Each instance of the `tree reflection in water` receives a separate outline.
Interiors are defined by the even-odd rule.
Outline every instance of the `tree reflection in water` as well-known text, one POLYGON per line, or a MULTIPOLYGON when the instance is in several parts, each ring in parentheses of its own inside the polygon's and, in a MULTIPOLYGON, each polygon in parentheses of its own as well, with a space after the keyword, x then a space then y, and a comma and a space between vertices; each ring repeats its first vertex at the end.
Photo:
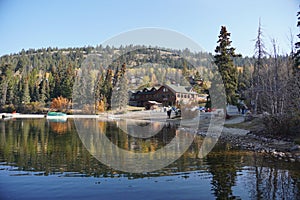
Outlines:
MULTIPOLYGON (((217 199, 231 199, 238 198, 263 199, 299 199, 300 181, 300 167, 299 163, 287 163, 283 161, 273 161, 269 158, 249 152, 234 150, 228 145, 217 145, 211 153, 206 157, 202 159, 197 158, 203 138, 197 136, 188 150, 177 161, 162 169, 152 173, 134 174, 117 171, 102 164, 90 155, 79 138, 72 120, 63 123, 57 122, 49 122, 44 119, 27 119, 25 120, 16 120, 0 121, 0 162, 4 165, 16 166, 19 170, 39 172, 46 176, 59 173, 63 175, 67 173, 81 174, 85 176, 100 177, 123 177, 134 178, 164 176, 172 176, 194 172, 198 173, 206 172, 211 174, 210 179, 212 192, 217 199)), ((176 134, 177 128, 172 125, 168 125, 155 135, 149 138, 140 139, 130 136, 118 128, 114 123, 99 121, 98 128, 116 145, 124 149, 136 152, 150 152, 158 150, 170 142, 176 134)), ((201 178, 197 179, 200 188, 202 183, 201 178)), ((183 175, 188 179, 190 175, 183 175)))

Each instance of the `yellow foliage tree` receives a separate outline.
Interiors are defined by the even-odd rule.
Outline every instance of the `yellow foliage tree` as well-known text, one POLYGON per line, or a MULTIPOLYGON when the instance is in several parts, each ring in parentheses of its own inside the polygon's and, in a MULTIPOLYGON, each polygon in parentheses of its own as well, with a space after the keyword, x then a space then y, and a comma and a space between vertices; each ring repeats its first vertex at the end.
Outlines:
POLYGON ((105 102, 102 100, 100 100, 97 104, 97 111, 100 112, 104 112, 105 110, 105 102))
POLYGON ((56 98, 55 98, 52 100, 50 108, 53 109, 57 110, 58 111, 66 111, 68 109, 70 101, 68 99, 61 96, 56 98))

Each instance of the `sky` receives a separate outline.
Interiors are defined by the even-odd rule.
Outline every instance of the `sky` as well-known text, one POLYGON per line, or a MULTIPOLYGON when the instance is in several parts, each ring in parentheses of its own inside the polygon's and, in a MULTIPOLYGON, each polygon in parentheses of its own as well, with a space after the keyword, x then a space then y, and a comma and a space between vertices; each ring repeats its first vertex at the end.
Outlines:
POLYGON ((214 53, 221 27, 225 25, 231 36, 232 46, 236 48, 236 52, 246 56, 253 56, 255 41, 260 18, 266 47, 271 52, 271 39, 276 39, 281 54, 289 53, 291 48, 290 41, 290 34, 294 35, 294 42, 299 38, 295 37, 300 31, 296 26, 300 0, 205 0, 187 0, 183 1, 175 0, 153 0, 149 1, 133 0, 111 0, 107 1, 95 0, 76 1, 72 0, 0 0, 0 56, 19 52, 23 49, 55 47, 61 48, 72 47, 94 46, 102 44, 106 41, 122 33, 146 27, 165 29, 177 32, 192 40, 206 51, 214 53))

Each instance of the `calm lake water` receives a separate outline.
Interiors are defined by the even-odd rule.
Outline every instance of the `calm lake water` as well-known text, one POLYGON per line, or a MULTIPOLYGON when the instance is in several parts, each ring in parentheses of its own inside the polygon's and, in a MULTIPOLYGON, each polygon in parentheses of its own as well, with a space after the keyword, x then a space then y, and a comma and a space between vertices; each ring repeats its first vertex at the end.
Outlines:
MULTIPOLYGON (((103 164, 92 156, 80 138, 73 120, 68 119, 67 122, 52 122, 45 119, 28 119, 24 120, 0 120, 0 199, 140 199, 257 199, 300 199, 300 163, 288 163, 283 161, 273 160, 254 153, 231 148, 228 144, 217 145, 205 158, 198 158, 198 154, 203 138, 196 136, 191 146, 181 157, 167 167, 148 173, 131 173, 118 171, 103 164)), ((140 153, 156 151, 168 144, 177 133, 177 127, 170 125, 163 126, 161 131, 150 138, 138 139, 125 133, 114 122, 97 122, 99 130, 114 144, 125 150, 140 153)), ((90 123, 91 119, 86 121, 86 125, 90 123)))

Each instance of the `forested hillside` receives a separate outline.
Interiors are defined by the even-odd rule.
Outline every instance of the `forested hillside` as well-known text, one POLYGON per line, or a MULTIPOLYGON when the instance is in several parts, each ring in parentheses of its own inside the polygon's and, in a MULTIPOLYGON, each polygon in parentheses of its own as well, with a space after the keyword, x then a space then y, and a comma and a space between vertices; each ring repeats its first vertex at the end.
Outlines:
MULTIPOLYGON (((63 98, 68 102, 72 101, 74 86, 78 77, 82 72, 83 68, 91 76, 89 84, 85 86, 94 89, 91 93, 100 99, 110 94, 104 95, 117 84, 117 78, 120 74, 123 63, 126 67, 126 76, 127 90, 135 90, 144 87, 154 86, 159 84, 168 83, 186 85, 188 81, 183 77, 190 76, 197 74, 204 80, 204 86, 206 90, 211 86, 209 81, 214 75, 212 69, 214 60, 212 53, 202 52, 194 53, 187 49, 181 50, 166 49, 142 46, 122 46, 118 48, 108 46, 104 47, 100 46, 95 47, 69 48, 66 49, 50 48, 22 50, 21 52, 9 55, 5 55, 0 58, 0 67, 1 71, 0 84, 0 89, 1 95, 0 104, 2 111, 39 112, 41 107, 50 107, 50 103, 58 97, 63 98), (108 91, 103 91, 104 87, 108 91), (100 88, 102 89, 102 95, 100 91, 100 88)), ((256 58, 242 57, 238 57, 234 59, 234 64, 239 73, 239 82, 238 93, 243 94, 243 91, 250 87, 250 78, 256 58)), ((110 98, 105 100, 104 110, 110 108, 109 102, 110 98)))
MULTIPOLYGON (((31 49, 14 54, 2 56, 0 59, 1 76, 0 81, 1 94, 0 105, 3 110, 7 109, 12 110, 16 109, 23 110, 20 108, 31 103, 48 106, 53 99, 61 96, 69 100, 72 100, 72 94, 75 78, 82 67, 86 67, 91 64, 90 73, 94 70, 94 79, 107 76, 107 69, 110 69, 113 77, 124 62, 127 67, 127 77, 129 85, 128 89, 136 89, 142 86, 150 86, 165 83, 185 84, 181 76, 183 70, 197 69, 204 80, 208 80, 211 75, 208 69, 212 66, 213 61, 211 53, 195 53, 191 52, 187 49, 183 50, 176 50, 153 48, 142 46, 129 46, 117 48, 108 46, 104 47, 100 46, 94 47, 88 47, 61 49, 55 48, 31 49)), ((242 67, 250 67, 253 60, 252 58, 240 58, 236 60, 236 65, 242 67)), ((92 80, 91 87, 95 85, 96 80, 92 80)))

